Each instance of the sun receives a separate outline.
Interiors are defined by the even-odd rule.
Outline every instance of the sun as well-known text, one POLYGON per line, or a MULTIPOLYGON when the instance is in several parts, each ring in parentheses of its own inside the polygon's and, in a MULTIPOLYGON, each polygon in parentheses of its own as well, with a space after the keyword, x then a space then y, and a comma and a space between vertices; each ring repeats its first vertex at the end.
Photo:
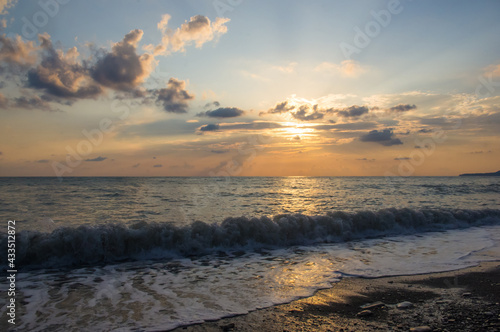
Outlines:
POLYGON ((312 124, 306 124, 294 122, 286 122, 282 123, 283 128, 278 131, 280 136, 289 139, 293 139, 299 136, 302 140, 307 138, 316 136, 315 132, 316 132, 312 124))

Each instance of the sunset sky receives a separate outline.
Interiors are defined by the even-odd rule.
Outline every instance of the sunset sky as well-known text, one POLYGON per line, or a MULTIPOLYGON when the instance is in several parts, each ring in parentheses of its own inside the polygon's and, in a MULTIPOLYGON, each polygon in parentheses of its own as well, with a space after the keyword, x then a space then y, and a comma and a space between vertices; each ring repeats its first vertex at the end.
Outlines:
POLYGON ((304 1, 218 0, 198 1, 110 0, 106 1, 46 0, 0 0, 2 35, 0 39, 0 176, 317 176, 455 175, 471 172, 493 172, 500 169, 500 1, 304 1))

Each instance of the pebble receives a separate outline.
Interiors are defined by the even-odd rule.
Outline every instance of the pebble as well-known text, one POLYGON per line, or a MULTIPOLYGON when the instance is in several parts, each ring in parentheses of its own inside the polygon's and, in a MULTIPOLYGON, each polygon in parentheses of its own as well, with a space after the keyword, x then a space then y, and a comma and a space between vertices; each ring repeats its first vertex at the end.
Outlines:
POLYGON ((378 301, 373 303, 368 303, 361 306, 360 308, 363 309, 373 309, 379 307, 385 306, 384 302, 378 301))
POLYGON ((372 311, 368 310, 364 310, 362 311, 357 313, 357 316, 360 317, 364 317, 369 316, 373 314, 372 311))
POLYGON ((433 331, 431 330, 433 329, 428 326, 418 326, 420 327, 415 327, 410 329, 411 332, 428 332, 433 331))
POLYGON ((413 307, 413 304, 411 302, 405 301, 404 302, 398 303, 397 306, 398 309, 407 309, 413 307))
POLYGON ((484 315, 487 316, 493 316, 495 315, 491 312, 485 312, 484 315))
POLYGON ((465 297, 470 297, 472 294, 468 292, 467 293, 463 293, 462 296, 465 297))

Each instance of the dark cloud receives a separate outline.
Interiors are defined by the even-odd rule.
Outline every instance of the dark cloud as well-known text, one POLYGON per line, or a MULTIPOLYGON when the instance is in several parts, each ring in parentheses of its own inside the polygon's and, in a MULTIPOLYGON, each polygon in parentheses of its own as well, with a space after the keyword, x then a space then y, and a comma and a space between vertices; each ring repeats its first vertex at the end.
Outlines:
POLYGON ((356 159, 356 160, 360 161, 373 162, 377 159, 360 158, 356 159))
POLYGON ((394 158, 394 160, 401 161, 405 160, 409 160, 412 158, 406 157, 396 157, 398 158, 394 158))
POLYGON ((266 112, 261 113, 261 115, 265 113, 270 114, 274 114, 279 113, 277 114, 286 113, 294 109, 296 107, 288 104, 288 101, 284 101, 275 105, 276 106, 270 109, 266 112))
POLYGON ((240 123, 232 124, 221 126, 220 127, 221 130, 259 130, 270 129, 281 128, 282 126, 281 124, 272 122, 253 122, 249 123, 240 123))
POLYGON ((107 157, 102 157, 101 156, 91 159, 87 159, 84 161, 91 162, 99 162, 103 161, 107 159, 107 157))
POLYGON ((413 104, 414 105, 406 104, 399 104, 388 109, 388 111, 398 113, 402 112, 406 112, 410 110, 418 108, 417 107, 417 106, 413 104))
POLYGON ((242 130, 262 130, 269 129, 282 128, 283 126, 281 124, 272 122, 253 122, 249 123, 242 123, 226 124, 222 125, 218 124, 210 124, 202 126, 197 130, 201 132, 218 131, 242 130))
POLYGON ((163 106, 164 110, 171 113, 186 113, 188 106, 188 102, 194 98, 185 88, 186 84, 185 81, 180 81, 175 78, 171 78, 167 84, 167 88, 160 89, 153 92, 153 94, 157 96, 156 103, 163 106))
POLYGON ((219 130, 220 126, 217 124, 206 124, 208 125, 201 126, 199 129, 199 131, 204 132, 215 131, 219 130))
POLYGON ((222 154, 227 153, 230 151, 228 150, 211 150, 211 152, 217 154, 222 154))
POLYGON ((138 163, 134 165, 133 164, 132 168, 138 168, 140 165, 140 163, 138 163))
POLYGON ((209 103, 205 104, 204 108, 207 109, 209 109, 215 107, 219 107, 220 105, 221 104, 217 101, 216 101, 209 103))
POLYGON ((137 55, 136 48, 138 43, 142 38, 144 31, 137 29, 131 31, 125 36, 123 40, 113 45, 111 52, 107 53, 99 59, 92 69, 91 74, 94 80, 105 86, 122 91, 130 91, 134 89, 148 77, 152 70, 154 59, 152 55, 146 53, 141 55, 137 55))
POLYGON ((425 125, 442 126, 446 126, 451 124, 451 123, 447 118, 443 117, 433 117, 431 118, 426 118, 420 119, 420 123, 425 125))
POLYGON ((287 100, 277 104, 266 112, 261 112, 259 115, 261 116, 265 114, 280 114, 289 112, 296 119, 302 121, 311 121, 323 119, 325 114, 326 110, 320 109, 317 105, 311 106, 306 104, 299 106, 290 105, 287 100), (291 112, 295 110, 295 112, 291 112))
POLYGON ((155 168, 160 168, 164 166, 162 164, 158 164, 153 166, 155 168))
POLYGON ((385 146, 401 145, 403 143, 400 139, 392 137, 394 136, 392 129, 385 129, 380 131, 376 130, 372 130, 367 134, 360 137, 361 142, 375 142, 385 146))
POLYGON ((197 116, 200 117, 207 116, 205 117, 224 118, 237 117, 243 115, 245 112, 242 110, 237 108, 231 107, 227 107, 229 108, 219 108, 215 110, 198 113, 197 116))
POLYGON ((351 122, 353 123, 348 123, 330 124, 320 125, 313 127, 314 129, 319 130, 334 130, 332 129, 340 130, 365 130, 374 128, 378 125, 374 122, 351 122))
POLYGON ((40 159, 42 160, 38 160, 35 162, 40 163, 48 163, 51 161, 46 159, 40 159))
POLYGON ((329 110, 329 112, 335 112, 338 116, 347 118, 352 117, 358 117, 364 114, 367 114, 369 111, 368 107, 364 106, 360 106, 354 105, 347 108, 340 110, 329 110))
POLYGON ((10 107, 28 109, 34 109, 48 111, 55 111, 48 102, 44 100, 40 97, 35 95, 30 97, 24 96, 19 97, 12 99, 13 103, 10 104, 10 107))
POLYGON ((102 91, 101 87, 94 83, 89 76, 89 70, 75 60, 79 56, 76 46, 65 53, 61 51, 56 51, 53 47, 49 35, 39 35, 42 52, 42 59, 39 65, 35 68, 28 70, 28 87, 45 91, 48 94, 56 97, 73 99, 86 98, 92 98, 100 94, 102 91))
POLYGON ((419 130, 418 129, 418 133, 430 133, 434 131, 431 129, 424 128, 419 130))
POLYGON ((315 105, 311 108, 307 105, 303 105, 299 107, 299 108, 296 112, 292 113, 291 113, 294 118, 303 121, 312 121, 322 119, 324 116, 324 114, 318 111, 317 105, 315 105))

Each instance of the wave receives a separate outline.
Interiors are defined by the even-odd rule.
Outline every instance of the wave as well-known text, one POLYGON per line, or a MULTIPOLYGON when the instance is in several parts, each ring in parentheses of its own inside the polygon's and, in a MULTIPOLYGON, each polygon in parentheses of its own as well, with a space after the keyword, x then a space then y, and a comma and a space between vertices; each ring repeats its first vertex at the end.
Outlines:
MULTIPOLYGON (((427 210, 393 209, 374 211, 346 212, 330 212, 325 215, 314 216, 282 214, 272 217, 248 218, 244 217, 228 218, 217 224, 209 224, 199 221, 181 227, 166 223, 152 223, 140 222, 129 226, 122 224, 106 224, 94 226, 65 227, 57 228, 51 233, 44 233, 33 231, 21 231, 16 236, 16 264, 22 270, 46 268, 77 267, 127 261, 174 257, 190 257, 231 250, 255 250, 261 248, 281 248, 290 246, 340 242, 392 235, 401 235, 495 224, 500 224, 500 210, 427 210)), ((7 248, 7 234, 0 234, 0 247, 7 248)), ((6 255, 1 255, 0 265, 7 266, 6 255)))

